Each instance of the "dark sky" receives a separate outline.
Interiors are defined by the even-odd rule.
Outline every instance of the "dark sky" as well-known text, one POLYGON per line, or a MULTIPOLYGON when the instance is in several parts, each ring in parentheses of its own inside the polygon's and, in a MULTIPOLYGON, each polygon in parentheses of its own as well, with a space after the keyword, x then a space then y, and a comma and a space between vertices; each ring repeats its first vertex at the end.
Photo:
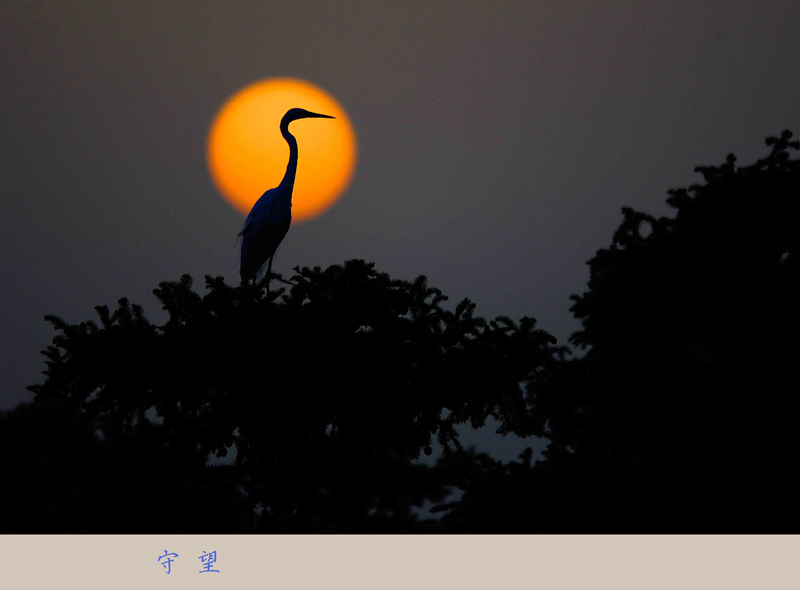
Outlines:
POLYGON ((800 133, 800 1, 647 1, 403 2, 40 2, 29 0, 0 6, 0 191, 2 195, 0 277, 0 408, 31 397, 23 388, 42 379, 42 350, 54 335, 42 317, 50 312, 73 322, 93 318, 95 304, 114 306, 121 296, 143 305, 152 321, 165 319, 151 289, 189 272, 201 289, 205 273, 238 282, 238 255, 233 243, 244 219, 218 196, 205 169, 205 142, 209 124, 222 103, 242 86, 270 76, 303 77, 331 92, 349 113, 359 139, 359 163, 351 188, 325 216, 292 227, 275 259, 275 270, 288 274, 295 265, 323 266, 362 257, 397 279, 424 274, 453 301, 469 296, 483 317, 531 315, 563 342, 578 326, 569 311, 569 294, 583 292, 588 278, 587 258, 609 244, 623 204, 664 215, 666 190, 699 181, 695 165, 720 163, 732 151, 746 164, 767 153, 762 139, 787 127, 800 133))

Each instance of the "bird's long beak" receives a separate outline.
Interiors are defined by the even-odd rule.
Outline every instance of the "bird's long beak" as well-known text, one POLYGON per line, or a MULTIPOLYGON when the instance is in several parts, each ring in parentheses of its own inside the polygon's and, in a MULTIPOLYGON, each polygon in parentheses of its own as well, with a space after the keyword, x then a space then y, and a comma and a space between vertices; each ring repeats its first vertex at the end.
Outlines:
POLYGON ((335 119, 335 117, 317 113, 307 112, 309 113, 305 116, 308 118, 328 118, 335 119))

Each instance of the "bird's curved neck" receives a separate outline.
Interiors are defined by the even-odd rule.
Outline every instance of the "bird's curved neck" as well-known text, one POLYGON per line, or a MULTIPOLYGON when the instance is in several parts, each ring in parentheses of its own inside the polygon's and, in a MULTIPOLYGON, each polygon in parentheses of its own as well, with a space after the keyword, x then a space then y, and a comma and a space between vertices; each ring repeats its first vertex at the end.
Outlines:
POLYGON ((289 133, 288 128, 288 123, 282 123, 280 127, 281 133, 283 137, 289 145, 290 153, 289 160, 285 175, 279 187, 287 191, 291 200, 291 193, 295 181, 298 157, 298 149, 297 142, 294 136, 289 133))

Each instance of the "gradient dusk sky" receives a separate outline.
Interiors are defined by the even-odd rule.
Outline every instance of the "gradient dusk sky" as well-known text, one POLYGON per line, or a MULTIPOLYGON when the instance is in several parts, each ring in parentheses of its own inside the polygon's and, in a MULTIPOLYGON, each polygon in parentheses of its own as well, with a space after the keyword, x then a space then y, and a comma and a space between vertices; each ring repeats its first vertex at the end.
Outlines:
MULTIPOLYGON (((94 306, 128 297, 159 324, 166 317, 152 293, 159 282, 191 274, 202 293, 203 275, 221 275, 238 284, 238 253, 233 244, 244 219, 216 193, 205 164, 206 137, 213 117, 224 101, 243 86, 264 78, 286 76, 308 80, 330 92, 349 113, 359 140, 359 162, 351 188, 329 212, 312 221, 293 225, 275 257, 274 270, 288 276, 293 266, 323 266, 363 257, 395 278, 412 279, 422 273, 454 303, 469 296, 483 317, 532 315, 562 343, 579 326, 569 313, 571 294, 585 291, 589 258, 610 242, 624 204, 658 215, 667 214, 667 190, 700 181, 695 165, 721 163, 731 151, 746 165, 767 154, 764 138, 788 128, 800 134, 800 3, 796 0, 591 1, 291 2, 109 2, 6 2, 0 9, 0 114, 1 193, 0 408, 33 398, 24 388, 43 379, 44 360, 39 353, 55 334, 42 316, 53 313, 73 322, 95 318, 94 306)), ((500 458, 505 447, 488 434, 482 442, 500 458)))

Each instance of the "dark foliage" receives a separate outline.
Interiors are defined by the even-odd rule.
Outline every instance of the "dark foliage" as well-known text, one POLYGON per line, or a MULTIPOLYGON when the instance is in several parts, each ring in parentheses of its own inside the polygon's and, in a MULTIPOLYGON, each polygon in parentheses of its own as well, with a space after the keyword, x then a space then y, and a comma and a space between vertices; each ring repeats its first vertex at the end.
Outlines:
POLYGON ((800 528, 796 482, 799 403, 795 362, 800 352, 799 265, 800 161, 790 159, 789 150, 799 148, 789 131, 767 140, 772 153, 750 166, 737 168, 733 154, 720 167, 697 167, 706 183, 670 192, 668 203, 678 211, 674 218, 654 218, 626 207, 610 248, 601 250, 590 262, 589 292, 574 298, 572 310, 584 325, 571 342, 588 350, 584 357, 560 362, 531 388, 531 412, 546 421, 551 442, 544 461, 527 470, 520 464, 486 466, 479 470, 481 485, 472 487, 446 523, 465 531, 584 532, 797 532, 800 528))
POLYGON ((798 302, 800 162, 789 157, 800 145, 786 132, 766 141, 772 153, 750 166, 738 168, 732 155, 719 167, 698 167, 705 183, 669 192, 674 218, 657 218, 626 208, 612 244, 592 258, 588 292, 574 298, 573 312, 583 324, 571 341, 586 354, 572 357, 531 319, 483 321, 467 299, 450 312, 441 306, 445 298, 421 277, 413 282, 395 281, 358 259, 326 269, 297 269, 286 289, 266 293, 266 285, 233 287, 207 276, 205 296, 194 293, 190 276, 154 290, 170 317, 163 327, 148 322, 140 308, 123 299, 115 311, 98 306, 99 321, 72 325, 48 316, 58 333, 47 351, 46 381, 32 388, 36 400, 1 416, 0 441, 7 450, 2 459, 7 498, 0 505, 0 532, 798 532, 800 525, 795 482, 798 402, 794 363, 800 352, 798 302), (455 425, 481 426, 490 415, 501 423, 500 432, 550 438, 544 461, 533 463, 530 449, 506 465, 460 447, 455 425), (426 467, 418 459, 437 445, 446 450, 434 467, 426 467), (432 501, 439 520, 418 518, 412 509, 432 501), (229 466, 208 466, 208 456, 223 457, 233 449, 237 457, 229 466), (446 504, 453 489, 463 493, 446 504))
POLYGON ((440 305, 447 299, 421 277, 412 282, 392 280, 361 260, 350 260, 343 266, 297 270, 288 290, 266 293, 265 284, 230 287, 220 278, 206 278, 207 295, 194 293, 189 275, 154 290, 170 317, 164 326, 152 325, 137 306, 123 299, 115 311, 98 306, 99 321, 71 325, 55 317, 47 317, 59 333, 47 351, 46 381, 32 388, 36 403, 8 415, 1 431, 7 445, 24 449, 20 464, 6 465, 6 474, 31 470, 30 493, 15 495, 2 519, 5 530, 67 532, 406 531, 427 529, 412 512, 414 505, 445 500, 449 488, 417 460, 437 443, 450 453, 460 448, 454 426, 467 422, 480 427, 490 415, 500 421, 502 432, 531 433, 522 386, 550 361, 555 340, 527 317, 516 323, 505 317, 489 323, 473 315, 474 305, 465 299, 450 312, 440 305), (236 451, 234 466, 206 467, 208 455, 223 457, 232 449, 236 451))

